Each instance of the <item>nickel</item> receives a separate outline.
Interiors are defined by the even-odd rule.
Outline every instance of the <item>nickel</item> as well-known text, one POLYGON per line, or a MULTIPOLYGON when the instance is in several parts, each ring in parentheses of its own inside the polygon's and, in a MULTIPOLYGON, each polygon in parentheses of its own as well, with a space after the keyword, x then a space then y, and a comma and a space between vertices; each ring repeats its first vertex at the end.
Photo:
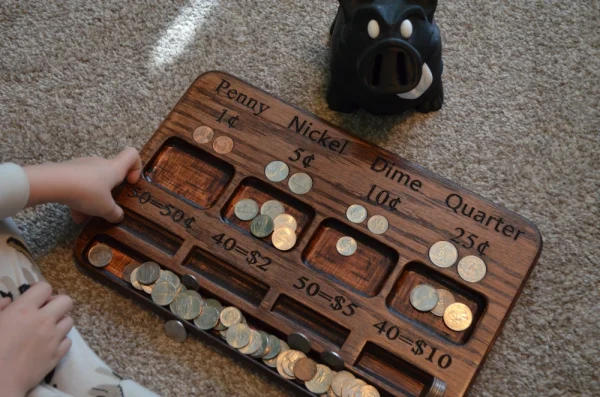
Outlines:
POLYGON ((263 238, 269 236, 273 232, 274 224, 272 218, 266 215, 259 215, 252 221, 251 226, 251 231, 253 235, 259 238, 263 238))
POLYGON ((265 215, 269 216, 273 220, 277 217, 285 212, 285 209, 282 203, 276 200, 270 200, 266 202, 261 206, 261 215, 265 215))
POLYGON ((430 247, 429 253, 429 257, 432 263, 437 266, 443 268, 447 268, 452 266, 456 261, 458 257, 458 252, 455 246, 451 243, 447 241, 441 241, 437 242, 430 247))
POLYGON ((450 305, 455 302, 455 298, 449 291, 442 289, 437 289, 439 299, 437 304, 435 308, 430 312, 438 317, 442 317, 446 308, 450 305))
POLYGON ((102 244, 97 244, 89 250, 88 255, 88 259, 91 265, 97 268, 101 268, 107 266, 111 262, 112 258, 112 252, 111 248, 106 245, 102 244))
POLYGON ((234 212, 237 218, 244 221, 248 221, 254 219, 258 213, 259 210, 258 205, 255 200, 249 199, 243 199, 236 203, 234 208, 234 212))
POLYGON ((459 332, 465 330, 470 327, 473 319, 471 310, 465 304, 456 302, 448 306, 444 312, 443 318, 444 322, 451 330, 459 332))
POLYGON ((336 248, 339 253, 344 256, 350 256, 354 254, 357 250, 357 244, 356 240, 351 237, 346 236, 339 239, 336 244, 336 248))
POLYGON ((159 281, 153 288, 151 294, 152 300, 156 303, 161 306, 167 306, 174 301, 177 289, 174 285, 167 281, 159 281))
POLYGON ((368 228, 371 232, 375 234, 380 235, 384 233, 388 230, 389 224, 387 218, 384 217, 380 215, 375 215, 370 218, 367 224, 368 228))
POLYGON ((227 329, 226 336, 226 340, 229 345, 237 349, 240 349, 248 345, 250 341, 250 330, 247 325, 241 323, 237 323, 227 329))
POLYGON ((159 265, 154 262, 151 261, 143 263, 138 269, 137 274, 137 279, 141 284, 148 285, 155 283, 158 279, 160 275, 161 270, 159 265))
POLYGON ((423 312, 428 312, 435 308, 438 302, 439 298, 438 294, 435 288, 426 284, 422 284, 417 286, 411 291, 410 298, 411 305, 416 309, 423 312))
POLYGON ((458 273, 465 281, 473 283, 481 281, 485 276, 487 271, 485 262, 480 258, 476 256, 470 255, 462 258, 459 262, 457 267, 458 273))
POLYGON ((265 176, 270 180, 274 182, 280 182, 286 179, 289 174, 289 168, 285 162, 279 161, 273 161, 267 165, 265 169, 265 176))
POLYGON ((296 243, 296 236, 295 232, 291 229, 286 227, 282 227, 277 229, 273 232, 272 239, 273 244, 278 250, 283 251, 287 251, 293 248, 296 243))
POLYGON ((292 192, 300 195, 308 193, 312 189, 313 183, 312 178, 308 174, 304 173, 296 173, 289 178, 288 185, 292 192))
POLYGON ((194 319, 194 323, 199 329, 204 330, 210 330, 214 328, 217 324, 219 320, 219 312, 215 307, 211 306, 204 306, 199 316, 194 319))
POLYGON ((346 212, 346 217, 347 215, 348 220, 354 223, 361 223, 366 219, 367 215, 367 211, 365 207, 361 205, 356 204, 349 206, 346 212))

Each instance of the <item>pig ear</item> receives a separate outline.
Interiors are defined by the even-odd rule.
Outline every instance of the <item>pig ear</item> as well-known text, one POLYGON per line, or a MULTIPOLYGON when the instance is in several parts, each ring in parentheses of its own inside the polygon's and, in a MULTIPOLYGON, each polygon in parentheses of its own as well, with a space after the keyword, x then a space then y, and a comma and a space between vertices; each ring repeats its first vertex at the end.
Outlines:
POLYGON ((438 1, 436 0, 417 0, 416 3, 422 7, 424 9, 428 19, 431 21, 433 20, 434 14, 436 10, 438 1))

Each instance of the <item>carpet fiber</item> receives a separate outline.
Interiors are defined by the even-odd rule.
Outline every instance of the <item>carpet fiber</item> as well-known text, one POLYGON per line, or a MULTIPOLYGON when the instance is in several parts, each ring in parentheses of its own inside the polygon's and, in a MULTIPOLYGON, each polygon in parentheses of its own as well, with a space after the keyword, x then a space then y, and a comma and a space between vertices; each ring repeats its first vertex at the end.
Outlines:
MULTIPOLYGON (((534 221, 544 236, 543 254, 472 390, 471 396, 600 396, 600 305, 599 227, 600 155, 600 3, 596 1, 494 1, 442 0, 436 16, 444 41, 444 78, 446 101, 441 112, 381 118, 362 113, 344 115, 328 111, 324 96, 328 74, 328 30, 338 4, 333 0, 278 0, 100 1, 3 1, 0 10, 0 160, 30 164, 90 155, 112 156, 127 144, 141 148, 192 82, 200 73, 214 69, 225 70, 452 180, 534 221)), ((16 219, 49 281, 60 291, 71 295, 76 303, 73 315, 78 328, 95 351, 118 372, 166 396, 279 396, 288 393, 264 376, 249 370, 206 344, 191 339, 181 346, 169 340, 162 331, 162 321, 124 297, 80 274, 73 264, 71 248, 78 230, 70 221, 67 209, 53 204, 23 211, 16 219)))

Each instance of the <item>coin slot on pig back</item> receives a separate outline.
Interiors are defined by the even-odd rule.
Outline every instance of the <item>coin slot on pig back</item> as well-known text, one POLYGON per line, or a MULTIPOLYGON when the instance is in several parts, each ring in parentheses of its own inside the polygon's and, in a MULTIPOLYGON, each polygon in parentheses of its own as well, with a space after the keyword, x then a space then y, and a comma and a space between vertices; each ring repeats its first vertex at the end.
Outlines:
MULTIPOLYGON (((224 221, 245 232, 251 234, 250 227, 252 221, 243 221, 237 218, 235 214, 235 205, 240 201, 244 199, 253 199, 258 205, 260 215, 260 208, 266 202, 272 200, 277 200, 283 205, 285 212, 295 218, 297 225, 296 233, 297 241, 299 241, 315 215, 314 209, 310 206, 299 200, 293 196, 255 177, 248 177, 242 181, 224 207, 220 213, 224 221)), ((271 238, 269 236, 260 240, 272 246, 271 238)))
POLYGON ((486 301, 484 297, 478 293, 461 285, 453 280, 430 268, 418 262, 412 262, 406 265, 400 277, 394 286, 386 301, 389 311, 396 315, 420 323, 449 341, 462 345, 468 341, 478 321, 485 309, 486 301), (436 316, 430 312, 421 312, 413 308, 410 302, 410 294, 413 288, 421 284, 428 284, 435 288, 448 290, 454 297, 455 301, 466 304, 473 314, 473 322, 469 328, 461 332, 456 332, 449 329, 445 324, 442 317, 436 316))
POLYGON ((219 198, 234 175, 234 167, 228 163, 178 138, 170 138, 163 145, 144 170, 145 179, 180 199, 196 207, 203 209, 210 208, 219 198))
POLYGON ((374 296, 378 294, 399 259, 398 253, 392 248, 338 220, 331 218, 323 221, 309 242, 302 255, 303 262, 308 266, 347 286, 360 294, 367 296, 374 296), (358 248, 352 256, 342 256, 336 249, 337 240, 345 236, 351 237, 356 240, 358 248))

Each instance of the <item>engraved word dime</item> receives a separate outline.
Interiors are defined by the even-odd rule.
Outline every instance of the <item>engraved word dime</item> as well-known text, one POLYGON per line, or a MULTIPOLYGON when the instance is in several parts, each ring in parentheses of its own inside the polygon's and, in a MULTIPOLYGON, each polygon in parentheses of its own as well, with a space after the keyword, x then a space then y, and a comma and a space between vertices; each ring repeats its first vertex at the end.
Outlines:
POLYGON ((439 299, 436 307, 430 312, 438 317, 442 317, 446 308, 450 305, 455 302, 454 296, 448 291, 444 289, 437 289, 439 299))
POLYGON ((347 215, 348 220, 354 223, 361 223, 366 219, 367 215, 367 211, 365 207, 361 205, 356 204, 349 206, 346 212, 346 217, 347 215))
POLYGON ((199 126, 193 133, 193 139, 198 143, 202 144, 210 142, 213 138, 214 136, 214 132, 210 127, 206 126, 199 126))
POLYGON ((248 221, 254 219, 258 213, 259 210, 258 205, 255 200, 249 199, 244 199, 237 202, 234 208, 234 212, 237 218, 244 221, 248 221))
POLYGON ((336 244, 336 248, 339 253, 344 256, 351 256, 356 252, 357 248, 357 242, 352 237, 344 236, 339 239, 336 244))
POLYGON ((463 280, 473 283, 481 281, 485 276, 487 271, 485 262, 480 258, 476 256, 470 255, 471 256, 466 256, 460 260, 457 267, 458 273, 463 280))
POLYGON ((410 297, 410 301, 413 307, 418 310, 424 312, 430 311, 435 308, 438 302, 439 298, 438 294, 435 288, 426 284, 422 284, 415 287, 411 292, 410 297))
POLYGON ((458 257, 458 252, 455 246, 451 243, 447 241, 440 241, 433 244, 430 248, 429 253, 429 257, 432 263, 437 266, 443 268, 447 268, 452 266, 456 261, 458 257))
POLYGON ((444 313, 443 318, 444 322, 450 329, 458 332, 466 330, 471 324, 473 319, 471 310, 465 304, 456 302, 452 304, 447 307, 444 313))
POLYGON ((285 227, 281 227, 273 232, 272 241, 274 246, 281 251, 287 251, 293 248, 296 242, 296 235, 292 229, 285 227))
POLYGON ((265 169, 265 176, 271 181, 276 182, 280 182, 286 179, 289 174, 289 168, 285 162, 279 161, 273 161, 267 165, 265 169))
POLYGON ((265 215, 269 216, 273 220, 278 216, 285 213, 285 209, 282 203, 276 200, 270 200, 266 202, 261 206, 261 215, 265 215))
POLYGON ((296 194, 300 195, 308 193, 312 188, 313 184, 313 180, 308 174, 304 173, 296 173, 290 177, 289 182, 288 180, 288 185, 291 191, 296 194))
POLYGON ((326 366, 321 364, 317 364, 317 374, 310 380, 305 383, 306 388, 310 391, 317 394, 325 393, 330 386, 333 378, 333 372, 326 366))
POLYGON ((375 215, 370 218, 367 224, 368 228, 371 232, 375 234, 380 235, 384 233, 388 230, 389 224, 388 219, 383 216, 379 215, 375 215))
POLYGON ((251 231, 253 235, 259 238, 263 238, 269 236, 273 232, 274 224, 272 218, 267 215, 260 215, 253 219, 251 226, 251 231))
POLYGON ((217 153, 221 154, 225 154, 229 153, 233 150, 234 144, 233 140, 229 137, 225 136, 221 136, 217 138, 216 138, 213 143, 213 148, 217 153))
POLYGON ((112 258, 112 252, 111 248, 106 245, 102 244, 97 244, 89 250, 88 255, 88 259, 91 265, 97 268, 101 268, 107 266, 111 262, 112 258))
POLYGON ((276 230, 280 228, 285 227, 291 229, 294 233, 297 229, 297 223, 296 219, 292 216, 288 214, 282 214, 274 218, 274 229, 276 230))

